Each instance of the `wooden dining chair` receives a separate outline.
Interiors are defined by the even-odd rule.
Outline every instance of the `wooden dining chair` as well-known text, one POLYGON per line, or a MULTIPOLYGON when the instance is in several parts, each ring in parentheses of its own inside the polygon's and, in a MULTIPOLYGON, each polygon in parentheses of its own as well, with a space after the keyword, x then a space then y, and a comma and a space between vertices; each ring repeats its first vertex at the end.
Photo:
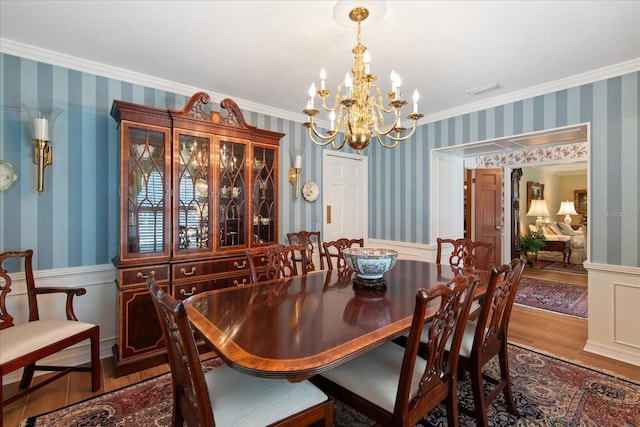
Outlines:
POLYGON ((173 408, 172 427, 182 427, 185 422, 188 427, 261 426, 298 426, 319 423, 327 427, 331 427, 333 420, 333 401, 324 393, 308 381, 290 382, 285 379, 262 378, 242 373, 226 365, 221 366, 204 373, 184 304, 163 291, 151 276, 147 282, 154 306, 160 321, 166 343, 172 379, 173 408))
MULTIPOLYGON (((459 351, 459 369, 469 371, 473 394, 474 410, 470 412, 461 406, 460 410, 476 418, 478 426, 488 426, 487 409, 493 400, 502 392, 508 408, 511 414, 518 415, 512 395, 507 349, 507 335, 510 317, 513 305, 526 262, 521 259, 514 259, 509 263, 492 269, 485 297, 485 302, 482 306, 479 316, 476 322, 467 321, 459 351), (498 380, 483 374, 482 369, 496 354, 499 358, 500 377, 498 380), (485 395, 483 379, 489 382, 494 386, 489 394, 485 395)), ((452 345, 451 351, 456 351, 452 345)))
MULTIPOLYGON (((319 258, 319 270, 320 270, 324 270, 324 256, 320 231, 297 231, 299 232, 287 233, 287 238, 290 245, 302 245, 306 247, 306 258, 307 262, 306 269, 307 272, 318 270, 318 269, 315 265, 315 247, 318 247, 319 258)), ((293 259, 302 266, 302 259, 299 254, 293 259)))
POLYGON ((451 245, 452 247, 448 262, 452 266, 472 268, 483 269, 487 270, 492 267, 491 260, 494 249, 494 243, 476 242, 466 238, 454 239, 447 239, 437 238, 437 250, 436 263, 441 265, 441 260, 444 249, 451 245))
POLYGON ((340 239, 323 243, 323 248, 329 270, 333 270, 335 268, 339 270, 343 270, 348 268, 345 262, 342 251, 347 248, 350 248, 355 246, 364 247, 364 239, 354 239, 340 238, 340 239))
POLYGON ((372 419, 380 426, 412 426, 421 420, 438 404, 445 402, 449 426, 458 426, 458 417, 456 395, 456 371, 458 356, 452 351, 445 357, 445 345, 450 338, 454 349, 460 346, 471 300, 478 282, 478 277, 472 275, 456 277, 446 284, 437 285, 426 290, 421 288, 417 293, 414 313, 406 348, 389 341, 348 362, 319 375, 312 377, 311 381, 332 396, 372 419), (439 301, 438 308, 427 333, 430 338, 428 342, 428 358, 422 358, 418 354, 427 306, 439 301))
POLYGON ((288 277, 307 273, 306 267, 307 265, 305 247, 301 245, 289 245, 275 244, 273 245, 247 249, 245 252, 247 256, 251 275, 251 282, 255 283, 259 281, 288 277), (297 265, 293 258, 296 253, 300 255, 302 260, 300 270, 298 270, 297 265))
POLYGON ((24 368, 19 387, 21 391, 8 398, 3 398, 0 386, 0 425, 2 425, 2 407, 42 387, 72 371, 91 372, 91 390, 95 392, 101 388, 101 377, 99 325, 78 321, 74 311, 74 297, 86 294, 85 288, 54 287, 36 287, 32 265, 33 250, 6 252, 0 254, 0 383, 6 374, 24 368), (12 279, 7 266, 12 263, 16 266, 23 266, 26 285, 26 298, 28 305, 28 321, 23 323, 15 323, 6 306, 7 295, 11 292, 12 279), (90 339, 91 363, 89 367, 84 366, 78 367, 42 365, 36 364, 41 360, 79 343, 90 339), (38 296, 49 295, 57 293, 66 294, 65 319, 42 319, 38 307, 38 296), (31 386, 34 372, 38 371, 54 371, 58 373, 31 386))

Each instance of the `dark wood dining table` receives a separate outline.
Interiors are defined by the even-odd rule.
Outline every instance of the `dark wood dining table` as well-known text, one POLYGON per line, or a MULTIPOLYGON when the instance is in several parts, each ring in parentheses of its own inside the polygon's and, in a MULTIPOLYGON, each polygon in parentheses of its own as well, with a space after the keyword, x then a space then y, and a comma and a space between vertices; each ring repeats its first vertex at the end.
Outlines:
MULTIPOLYGON (((198 293, 184 301, 189 319, 193 326, 221 358, 232 367, 248 374, 271 378, 286 378, 292 381, 303 380, 352 359, 377 346, 400 336, 409 330, 414 310, 417 290, 448 282, 454 275, 475 273, 481 278, 475 297, 481 297, 486 291, 489 272, 480 270, 461 270, 450 266, 412 260, 398 260, 393 268, 384 275, 385 287, 368 287, 353 285, 353 273, 326 270, 289 278, 198 293)), ((427 317, 433 316, 436 305, 428 307, 427 317)))

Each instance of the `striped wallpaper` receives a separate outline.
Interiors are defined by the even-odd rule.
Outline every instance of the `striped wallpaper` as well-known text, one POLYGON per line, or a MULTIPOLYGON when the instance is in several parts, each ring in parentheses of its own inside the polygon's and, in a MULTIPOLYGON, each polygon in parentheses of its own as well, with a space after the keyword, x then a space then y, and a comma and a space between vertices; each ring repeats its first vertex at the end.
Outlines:
MULTIPOLYGON (((0 193, 0 250, 36 249, 34 269, 45 269, 108 264, 117 251, 117 133, 115 121, 109 116, 112 100, 117 99, 163 108, 182 108, 189 97, 0 53, 0 158, 12 163, 20 178, 9 190, 0 193), (41 197, 35 190, 35 166, 32 162, 32 147, 21 102, 36 101, 51 102, 64 110, 56 123, 53 134, 54 164, 45 172, 45 191, 41 197)), ((369 238, 428 244, 429 149, 585 122, 592 122, 591 171, 591 201, 594 207, 589 223, 593 233, 592 261, 617 265, 640 266, 639 234, 640 190, 638 170, 640 125, 638 118, 640 99, 639 76, 638 72, 424 125, 410 139, 391 151, 373 144, 366 153, 369 158, 369 238)), ((258 127, 285 133, 281 146, 281 241, 289 230, 322 229, 322 200, 309 203, 300 198, 295 201, 286 174, 291 161, 289 150, 304 150, 301 182, 312 180, 322 182, 322 150, 308 141, 305 128, 299 123, 243 110, 247 122, 258 127)))

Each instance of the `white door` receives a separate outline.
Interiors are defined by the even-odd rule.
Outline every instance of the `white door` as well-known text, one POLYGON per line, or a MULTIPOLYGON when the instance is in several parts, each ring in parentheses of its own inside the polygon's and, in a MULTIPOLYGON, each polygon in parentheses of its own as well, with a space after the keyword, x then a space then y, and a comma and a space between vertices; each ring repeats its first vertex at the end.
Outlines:
POLYGON ((323 183, 322 187, 323 195, 323 241, 331 241, 341 238, 367 238, 367 208, 367 157, 328 150, 323 150, 323 183))
POLYGON ((464 237, 464 163, 462 158, 445 154, 436 150, 432 150, 432 161, 430 211, 431 225, 430 229, 431 242, 435 244, 437 237, 455 239, 464 237))

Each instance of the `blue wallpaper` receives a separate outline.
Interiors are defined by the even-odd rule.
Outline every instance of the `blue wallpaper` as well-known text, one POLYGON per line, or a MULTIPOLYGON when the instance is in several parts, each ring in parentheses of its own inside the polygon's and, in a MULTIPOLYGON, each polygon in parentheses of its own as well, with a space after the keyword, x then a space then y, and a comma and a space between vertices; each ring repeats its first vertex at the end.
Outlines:
MULTIPOLYGON (((36 249, 35 269, 45 269, 108 264, 117 251, 117 123, 109 116, 112 100, 117 99, 163 108, 182 108, 189 97, 0 53, 0 158, 13 164, 20 178, 9 190, 0 193, 0 250, 36 249), (49 102, 65 110, 56 122, 53 136, 54 164, 45 171, 45 192, 40 197, 35 190, 36 167, 32 162, 32 147, 21 102, 36 101, 49 102)), ((640 130, 640 89, 638 72, 424 125, 410 139, 391 151, 373 144, 366 153, 369 158, 369 238, 429 244, 429 150, 436 148, 584 122, 592 122, 591 171, 591 202, 594 208, 589 224, 593 233, 592 261, 617 265, 640 266, 639 234, 640 230, 639 142, 640 130)), ((287 134, 281 142, 281 241, 287 231, 322 228, 321 200, 309 204, 300 198, 295 201, 286 174, 291 161, 290 150, 304 150, 301 182, 322 180, 322 150, 308 141, 305 128, 299 123, 243 110, 249 124, 287 134)))

